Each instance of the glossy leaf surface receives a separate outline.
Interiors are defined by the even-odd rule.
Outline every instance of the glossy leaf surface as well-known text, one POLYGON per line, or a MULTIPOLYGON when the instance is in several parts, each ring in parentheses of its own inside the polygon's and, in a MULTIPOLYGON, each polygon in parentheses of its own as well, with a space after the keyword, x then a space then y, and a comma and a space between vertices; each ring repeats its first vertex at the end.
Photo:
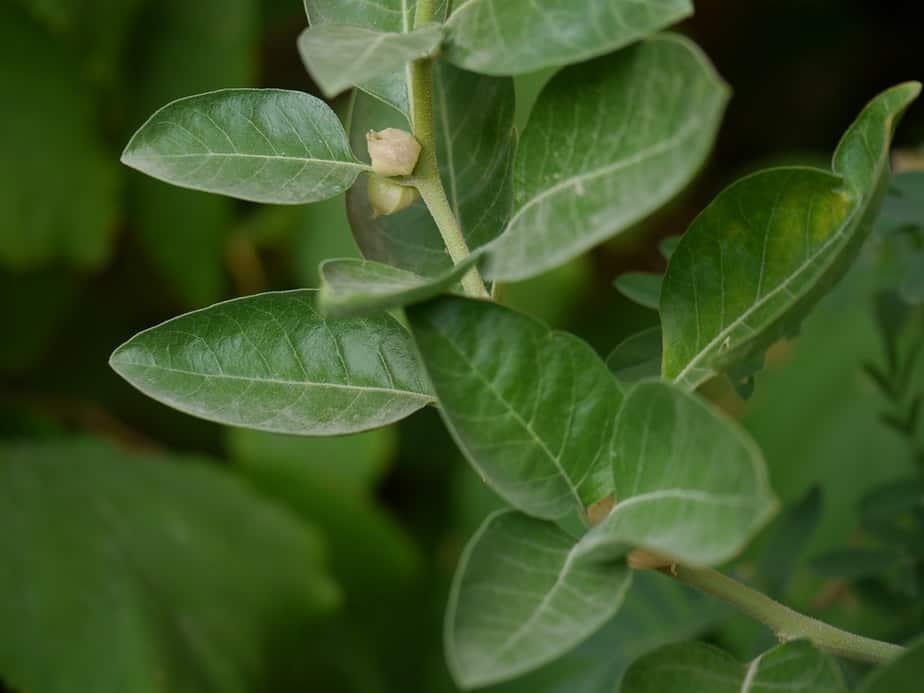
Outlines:
POLYGON ((184 412, 221 423, 281 433, 312 435, 334 435, 376 428, 403 418, 433 401, 426 378, 415 354, 411 337, 392 317, 334 321, 323 319, 314 306, 315 291, 300 291, 264 294, 230 301, 178 317, 137 335, 115 351, 109 362, 118 373, 147 395, 184 412))
MULTIPOLYGON (((512 166, 515 143, 513 82, 508 78, 493 78, 465 72, 441 60, 434 64, 434 100, 438 156, 441 176, 451 207, 459 220, 468 248, 475 250, 497 237, 508 219, 512 202, 512 166)), ((427 277, 436 276, 450 269, 452 265, 439 232, 423 202, 419 201, 398 214, 374 218, 368 199, 366 176, 362 176, 348 194, 349 219, 358 245, 366 258, 393 265, 427 277)), ((366 155, 366 132, 389 127, 408 129, 408 123, 390 108, 367 96, 357 94, 351 126, 351 141, 355 152, 366 155)))
POLYGON ((660 35, 620 52, 559 72, 544 89, 534 107, 516 154, 514 169, 514 212, 503 235, 492 245, 486 273, 490 278, 512 280, 527 278, 569 260, 645 218, 679 192, 700 168, 712 145, 728 96, 727 88, 696 44, 675 35, 660 35))
POLYGON ((447 613, 446 632, 447 658, 455 679, 463 688, 473 688, 507 679, 535 668, 563 654, 604 625, 619 608, 631 581, 631 573, 624 563, 579 562, 574 555, 575 539, 553 524, 510 511, 492 515, 472 539, 458 566, 447 613))
POLYGON ((243 693, 264 688, 273 677, 267 656, 276 637, 311 625, 311 620, 337 603, 337 591, 324 572, 319 535, 218 469, 197 460, 125 453, 102 441, 68 439, 57 442, 0 445, 0 547, 7 558, 0 566, 0 617, 17 628, 0 638, 0 669, 5 683, 17 689, 61 693, 76 691, 163 693, 243 693))
POLYGON ((160 180, 182 187, 227 195, 250 201, 283 204, 303 204, 332 197, 349 188, 366 167, 354 159, 340 121, 325 103, 309 95, 294 91, 237 89, 209 93, 178 100, 162 108, 133 136, 121 158, 124 163, 160 180))
POLYGON ((799 321, 849 267, 871 229, 887 187, 889 146, 898 118, 921 90, 917 83, 908 83, 884 92, 867 107, 843 137, 834 158, 833 173, 809 168, 780 168, 757 173, 730 186, 695 220, 671 259, 660 297, 664 338, 663 376, 693 388, 715 374, 760 353, 799 321))
POLYGON ((442 37, 441 27, 432 25, 407 33, 380 32, 360 27, 326 23, 322 23, 305 30, 299 38, 298 44, 301 55, 309 72, 324 94, 330 98, 351 87, 397 72, 401 74, 408 63, 432 54, 438 47, 442 37))
POLYGON ((797 693, 846 693, 846 687, 836 663, 832 658, 815 649, 807 641, 796 641, 777 646, 747 664, 740 663, 723 651, 702 643, 686 643, 666 647, 640 660, 629 669, 621 689, 623 693, 775 693, 781 690, 797 693))
POLYGON ((510 75, 531 72, 546 67, 580 62, 618 49, 681 20, 693 12, 691 0, 649 0, 645 2, 634 0, 466 0, 455 9, 447 24, 449 39, 446 52, 451 61, 468 70, 497 75, 510 75))
POLYGON ((320 267, 321 283, 318 305, 327 317, 339 317, 374 314, 390 309, 425 301, 455 286, 478 258, 471 254, 468 259, 439 276, 429 279, 392 266, 365 260, 353 259, 337 259, 325 261, 320 267))
POLYGON ((641 306, 655 310, 659 309, 660 294, 663 277, 657 274, 640 272, 631 272, 618 276, 614 282, 615 288, 626 297, 641 306))
POLYGON ((445 296, 407 310, 417 344, 439 400, 442 415, 462 451, 491 487, 513 506, 532 516, 553 519, 584 508, 606 497, 612 489, 612 440, 615 418, 623 398, 619 385, 590 346, 570 334, 553 331, 532 319, 492 303, 445 296))
POLYGON ((665 382, 647 381, 634 386, 625 399, 616 430, 613 468, 616 505, 609 515, 582 539, 580 551, 602 557, 617 557, 633 547, 643 547, 692 565, 714 565, 734 557, 775 511, 777 503, 769 487, 763 456, 747 434, 701 399, 665 382))

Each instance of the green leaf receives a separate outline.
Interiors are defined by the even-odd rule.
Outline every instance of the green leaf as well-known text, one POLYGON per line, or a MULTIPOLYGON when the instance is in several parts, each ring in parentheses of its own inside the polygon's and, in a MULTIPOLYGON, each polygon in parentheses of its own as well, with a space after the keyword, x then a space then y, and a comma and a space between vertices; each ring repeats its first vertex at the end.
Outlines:
POLYGON ((153 177, 182 187, 227 195, 256 202, 287 204, 303 204, 332 197, 349 188, 359 174, 368 167, 355 161, 339 119, 325 103, 309 95, 294 91, 231 89, 180 99, 157 111, 131 139, 122 157, 124 163, 153 177))
POLYGON ((723 612, 719 603, 662 576, 638 571, 632 575, 632 584, 618 613, 602 628, 581 645, 539 669, 515 680, 485 689, 485 693, 613 693, 619 690, 619 684, 625 672, 635 659, 669 643, 694 637, 714 623, 723 612))
POLYGON ((675 35, 661 35, 615 54, 559 72, 545 88, 536 103, 516 155, 514 167, 514 213, 505 231, 492 246, 486 271, 489 278, 509 280, 526 278, 569 260, 645 218, 679 192, 702 165, 712 145, 728 96, 729 91, 695 43, 675 35))
POLYGON ((323 262, 320 267, 321 285, 319 296, 319 308, 328 317, 343 317, 374 314, 387 310, 425 301, 457 285, 463 276, 477 260, 478 256, 473 254, 447 272, 437 277, 429 279, 392 266, 365 260, 353 259, 336 259, 323 262))
MULTIPOLYGON (((305 0, 306 13, 312 27, 333 24, 364 28, 381 33, 409 33, 414 29, 416 6, 416 0, 354 0, 347 2, 340 0, 305 0)), ((397 112, 401 117, 399 128, 407 129, 410 119, 408 76, 401 63, 388 74, 384 74, 358 85, 360 89, 397 112)), ((446 15, 447 0, 437 0, 435 17, 441 21, 446 15)), ((384 129, 380 126, 373 129, 384 129)))
POLYGON ((554 331, 528 317, 490 302, 445 297, 408 309, 408 315, 421 356, 434 385, 443 418, 464 454, 489 485, 514 507, 535 516, 553 520, 596 503, 612 491, 613 435, 614 421, 622 400, 621 389, 602 361, 587 344, 572 335, 554 331))
POLYGON ((808 641, 794 641, 777 646, 747 664, 741 664, 730 655, 712 646, 695 642, 668 646, 641 659, 630 668, 623 682, 622 693, 774 693, 782 689, 794 693, 847 693, 839 668, 832 658, 818 651, 808 641))
POLYGON ((622 342, 611 352, 606 361, 608 367, 620 382, 627 384, 634 383, 647 378, 657 377, 660 370, 662 337, 660 328, 654 327, 642 331, 629 337, 622 342))
POLYGON ((816 574, 824 577, 851 581, 883 574, 895 568, 912 562, 912 557, 890 548, 868 547, 848 547, 829 551, 814 557, 811 561, 811 567, 816 574))
MULTIPOLYGON (((158 30, 141 32, 132 45, 131 77, 125 88, 125 99, 130 108, 130 127, 140 126, 157 108, 178 98, 214 89, 218 85, 249 86, 256 75, 259 44, 259 0, 199 0, 192 4, 185 0, 161 0, 146 7, 145 22, 158 30)), ((235 202, 229 199, 168 186, 139 174, 129 176, 129 208, 125 216, 149 260, 182 305, 201 308, 226 296, 228 282, 225 266, 228 236, 234 222, 235 202)))
POLYGON ((569 0, 467 0, 454 11, 447 24, 449 40, 446 49, 448 59, 467 70, 497 75, 521 74, 550 66, 571 64, 614 51, 681 20, 694 12, 690 0, 569 0))
POLYGON ((604 625, 620 607, 631 582, 631 573, 624 563, 579 562, 574 555, 575 540, 556 525, 511 511, 503 511, 490 517, 467 546, 456 572, 446 616, 446 647, 449 666, 457 683, 466 689, 497 683, 534 669, 562 655, 604 625))
POLYGON ((663 277, 657 274, 638 272, 630 272, 617 277, 614 283, 614 287, 627 298, 644 307, 654 310, 659 309, 660 294, 663 277))
POLYGON ((337 601, 337 591, 324 572, 321 547, 316 533, 211 465, 196 460, 124 453, 103 442, 82 439, 0 446, 0 550, 9 558, 0 565, 0 618, 17 626, 0 636, 0 675, 13 689, 48 692, 239 693, 265 689, 280 661, 267 661, 276 639, 302 629, 337 601))
POLYGON ((314 291, 302 290, 241 298, 183 315, 137 335, 113 353, 110 363, 119 374, 147 395, 188 414, 225 424, 275 432, 308 435, 337 435, 380 427, 404 418, 433 401, 425 375, 416 358, 410 335, 392 318, 327 321, 314 309, 314 291))
POLYGON ((921 681, 924 676, 924 639, 918 639, 908 647, 907 651, 896 660, 873 671, 856 690, 856 693, 912 693, 920 688, 921 681))
POLYGON ((813 537, 821 520, 823 509, 823 497, 819 486, 813 486, 803 497, 785 508, 766 532, 766 538, 757 567, 757 573, 766 587, 765 592, 769 597, 781 599, 785 597, 789 581, 793 576, 809 542, 813 537))
MULTIPOLYGON (((441 177, 451 205, 459 220, 468 248, 475 250, 497 237, 509 217, 512 199, 512 164, 516 141, 514 126, 514 92, 512 80, 482 76, 462 71, 443 61, 434 64, 434 96, 437 148, 441 177)), ((437 227, 422 201, 397 214, 374 218, 368 199, 366 175, 347 194, 349 217, 357 243, 366 258, 399 267, 423 276, 435 277, 450 269, 452 265, 437 227)), ((354 151, 366 153, 366 132, 387 127, 408 128, 408 124, 391 109, 369 97, 357 94, 350 132, 354 151)))
POLYGON ((663 376, 693 388, 719 372, 762 352, 803 317, 850 266, 871 229, 886 188, 890 139, 899 117, 921 90, 917 83, 908 83, 884 92, 867 107, 842 139, 834 158, 834 174, 811 168, 777 168, 754 174, 728 187, 693 223, 671 259, 661 293, 661 311, 664 336, 663 376))
POLYGON ((429 25, 409 33, 396 33, 375 31, 361 27, 333 24, 319 24, 304 31, 299 38, 298 46, 307 69, 326 97, 330 98, 349 88, 401 70, 412 61, 432 55, 442 40, 442 28, 438 25, 429 25))
POLYGON ((717 565, 735 556, 775 512, 777 504, 767 480, 765 465, 760 451, 745 432, 701 399, 665 382, 648 381, 637 384, 625 398, 614 437, 614 478, 616 505, 607 518, 583 537, 580 553, 609 557, 619 556, 634 547, 643 547, 688 564, 702 566, 717 565))
POLYGON ((0 64, 0 90, 8 96, 0 113, 0 148, 5 163, 0 172, 0 265, 20 271, 57 263, 95 270, 107 262, 118 213, 117 167, 111 159, 98 128, 99 115, 93 92, 82 80, 75 57, 25 17, 21 10, 8 2, 0 4, 0 42, 4 47, 4 57, 0 64), (38 146, 50 156, 37 155, 38 146))

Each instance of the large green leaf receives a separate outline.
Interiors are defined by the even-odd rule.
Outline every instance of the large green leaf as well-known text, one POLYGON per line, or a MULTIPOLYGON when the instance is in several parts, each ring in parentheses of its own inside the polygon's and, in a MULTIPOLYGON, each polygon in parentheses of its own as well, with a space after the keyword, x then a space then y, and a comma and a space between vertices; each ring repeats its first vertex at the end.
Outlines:
POLYGON ((307 28, 299 37, 298 46, 307 69, 324 94, 330 98, 351 87, 400 71, 410 62, 431 55, 438 47, 442 38, 442 31, 439 25, 430 25, 408 33, 383 32, 354 26, 324 23, 307 28))
POLYGON ((774 693, 781 690, 797 693, 846 693, 847 689, 837 665, 833 659, 815 649, 806 641, 796 641, 777 646, 747 664, 740 663, 727 653, 712 646, 695 642, 668 646, 641 659, 630 668, 623 682, 622 693, 774 693))
MULTIPOLYGON (((199 0, 192 4, 185 0, 161 0, 148 4, 144 18, 145 26, 157 27, 156 31, 144 31, 133 41, 130 79, 124 89, 124 97, 130 113, 129 127, 138 127, 158 108, 179 98, 213 89, 217 86, 250 86, 256 76, 259 44, 259 0, 199 0)), ((235 209, 234 200, 169 186, 138 173, 129 177, 129 211, 130 229, 140 241, 149 261, 183 305, 200 308, 226 296, 227 280, 225 269, 226 247, 235 209)))
POLYGON ((319 99, 297 91, 231 89, 181 99, 166 106, 153 115, 131 139, 122 157, 123 162, 153 177, 182 187, 223 194, 251 201, 284 204, 302 204, 333 197, 351 186, 360 172, 369 168, 355 160, 340 122, 331 109, 319 99))
POLYGON ((777 503, 768 484, 763 455, 748 435, 703 400, 667 383, 647 380, 635 386, 625 398, 616 431, 613 467, 616 505, 607 518, 583 537, 580 552, 614 557, 637 545, 692 565, 716 565, 736 555, 775 511, 777 503))
POLYGON ((869 675, 857 689, 855 693, 914 693, 920 689, 921 683, 924 678, 924 639, 919 639, 912 643, 904 654, 894 661, 879 668, 869 675))
POLYGON ((619 386, 602 361, 587 344, 572 335, 551 330, 543 324, 493 303, 445 296, 407 311, 421 355, 437 392, 443 418, 466 457, 492 487, 513 506, 536 517, 554 519, 594 504, 612 492, 613 426, 623 397, 619 386))
POLYGON ((98 130, 98 113, 92 90, 83 82, 74 56, 23 15, 23 11, 10 3, 0 3, 0 39, 4 56, 0 63, 0 89, 7 96, 0 111, 0 147, 4 162, 0 174, 0 265, 22 271, 53 263, 69 264, 85 269, 100 267, 108 258, 118 210, 117 170, 98 130))
POLYGON ((449 39, 446 52, 451 61, 468 70, 497 75, 523 74, 546 67, 580 62, 618 49, 670 25, 692 14, 693 8, 690 0, 536 0, 467 0, 454 11, 447 24, 449 39))
MULTIPOLYGON (((493 240, 502 230, 509 215, 512 198, 511 169, 515 145, 513 84, 511 79, 486 77, 462 71, 442 61, 436 61, 434 72, 434 94, 438 157, 441 175, 450 203, 459 220, 468 246, 473 250, 493 240)), ((422 200, 400 213, 375 218, 368 201, 367 177, 363 175, 347 195, 350 222, 358 245, 366 258, 397 266, 423 276, 436 276, 448 270, 452 264, 438 230, 422 200)), ((365 153, 366 132, 387 127, 409 128, 407 123, 391 109, 364 95, 357 95, 351 126, 351 141, 355 151, 365 153)))
MULTIPOLYGON (((409 33, 415 28, 416 0, 352 0, 348 2, 341 0, 305 0, 305 8, 311 27, 333 24, 364 28, 382 33, 409 33)), ((388 74, 382 74, 359 85, 360 89, 400 113, 405 130, 410 119, 408 75, 402 64, 388 74)), ((447 0, 436 1, 435 19, 441 20, 445 17, 447 0)))
POLYGON ((642 572, 633 574, 631 586, 618 613, 594 635, 581 645, 539 669, 515 680, 487 688, 484 693, 613 693, 619 690, 619 684, 625 672, 635 659, 669 643, 697 636, 721 616, 723 611, 719 603, 660 575, 642 572))
POLYGON ((693 388, 713 375, 758 354, 797 323, 850 266, 871 229, 886 190, 890 141, 899 117, 920 92, 920 84, 908 82, 883 93, 867 107, 843 137, 834 156, 833 173, 810 168, 780 168, 757 173, 730 186, 696 219, 672 256, 661 292, 661 312, 664 337, 663 375, 693 388))
POLYGON ((315 309, 313 290, 265 294, 230 301, 178 317, 137 335, 113 353, 110 364, 123 377, 147 395, 184 412, 221 423, 281 433, 312 435, 335 435, 381 427, 407 416, 433 401, 409 334, 392 318, 332 321, 324 320, 315 309))
POLYGON ((439 276, 429 279, 392 266, 360 259, 335 259, 326 261, 320 266, 321 286, 318 300, 320 309, 327 317, 341 317, 379 313, 385 310, 425 301, 458 284, 462 277, 477 259, 477 255, 470 255, 466 260, 439 276))
POLYGON ((604 625, 620 607, 631 582, 631 573, 624 563, 579 562, 575 557, 575 539, 554 524, 511 511, 504 511, 490 517, 469 543, 457 569, 446 617, 446 646, 448 663, 456 681, 464 688, 474 688, 505 680, 534 669, 562 655, 604 625))
POLYGON ((712 145, 729 94, 726 87, 697 45, 677 35, 660 35, 625 50, 560 72, 544 89, 533 110, 514 161, 514 213, 503 235, 492 245, 486 274, 495 279, 523 279, 565 262, 643 219, 680 191, 702 165, 712 145))
POLYGON ((89 691, 96 693, 243 693, 264 689, 280 662, 266 659, 279 638, 303 630, 313 617, 334 604, 338 593, 323 571, 319 541, 315 532, 210 465, 156 455, 131 455, 92 439, 0 446, 0 549, 6 558, 0 565, 0 617, 11 626, 0 635, 0 677, 13 688, 46 693, 89 691))

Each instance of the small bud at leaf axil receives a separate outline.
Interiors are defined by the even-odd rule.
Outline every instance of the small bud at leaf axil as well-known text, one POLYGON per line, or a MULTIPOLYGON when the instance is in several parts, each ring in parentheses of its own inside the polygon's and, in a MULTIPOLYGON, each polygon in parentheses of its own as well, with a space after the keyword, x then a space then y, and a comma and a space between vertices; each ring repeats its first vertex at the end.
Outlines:
POLYGON ((401 185, 387 178, 376 175, 370 175, 368 183, 368 198, 375 217, 391 215, 407 208, 418 199, 419 194, 416 188, 401 185))
POLYGON ((410 133, 394 128, 389 128, 381 131, 370 131, 367 135, 367 144, 373 170, 377 174, 384 176, 404 176, 412 174, 417 163, 422 147, 410 133))

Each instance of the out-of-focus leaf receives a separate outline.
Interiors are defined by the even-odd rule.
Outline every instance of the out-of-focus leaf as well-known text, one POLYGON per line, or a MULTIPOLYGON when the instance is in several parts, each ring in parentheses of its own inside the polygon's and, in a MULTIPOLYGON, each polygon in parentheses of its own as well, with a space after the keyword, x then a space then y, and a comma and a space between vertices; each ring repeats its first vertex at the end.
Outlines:
POLYGON ((794 693, 846 693, 847 689, 836 663, 831 657, 818 651, 808 641, 796 641, 780 645, 747 664, 740 663, 724 651, 702 643, 687 643, 668 646, 637 661, 628 671, 621 689, 623 693, 773 693, 782 689, 794 693))
POLYGON ((506 680, 539 667, 563 654, 599 629, 620 607, 631 582, 631 572, 624 563, 579 562, 574 555, 575 539, 553 524, 508 510, 491 516, 469 543, 457 569, 446 617, 446 647, 448 663, 455 679, 466 690, 506 680))
MULTIPOLYGON (((135 48, 138 54, 125 89, 131 104, 130 123, 132 127, 140 126, 155 110, 176 99, 222 87, 241 87, 250 85, 255 76, 259 29, 257 0, 161 0, 147 4, 142 26, 156 28, 142 33, 135 48)), ((233 225, 233 203, 228 199, 175 188, 139 175, 131 175, 129 192, 131 230, 136 234, 156 269, 184 305, 200 308, 225 296, 227 281, 224 265, 227 239, 233 225)))
POLYGON ((909 557, 900 552, 891 549, 874 547, 852 547, 832 550, 814 557, 811 562, 812 569, 818 574, 824 577, 848 580, 854 580, 883 574, 909 561, 909 557))
POLYGON ((440 411, 463 453, 494 489, 513 506, 533 516, 554 519, 580 511, 607 496, 612 491, 612 437, 615 418, 622 401, 621 388, 591 347, 571 334, 553 331, 532 319, 490 302, 443 296, 425 304, 413 306, 407 312, 418 347, 440 403, 440 411))
POLYGON ((657 377, 660 371, 662 338, 661 330, 657 327, 653 327, 631 336, 615 347, 607 358, 607 365, 620 382, 631 384, 644 379, 657 377))
POLYGON ((921 683, 924 678, 924 639, 919 639, 910 645, 905 653, 894 661, 878 668, 869 675, 856 690, 856 693, 916 693, 920 688, 921 683))
POLYGON ((135 336, 115 351, 110 361, 112 368, 147 395, 186 413, 221 423, 280 433, 308 435, 336 435, 378 428, 402 419, 433 401, 429 385, 409 334, 392 317, 333 321, 324 320, 314 307, 315 291, 303 290, 265 294, 234 300, 180 316, 135 336))
POLYGON ((921 91, 920 83, 905 83, 874 98, 844 135, 833 157, 832 173, 818 169, 790 167, 766 170, 740 180, 721 193, 692 224, 671 259, 661 292, 661 311, 664 346, 663 376, 694 388, 716 374, 761 353, 800 321, 852 264, 872 228, 887 186, 891 138, 902 113, 921 91))
POLYGON ((298 222, 293 232, 291 261, 294 275, 301 286, 312 288, 320 287, 321 281, 319 267, 322 262, 331 258, 360 258, 360 254, 352 235, 346 212, 344 195, 307 206, 300 210, 298 222))
POLYGON ((618 276, 614 282, 615 288, 632 301, 653 310, 658 310, 659 306, 661 288, 663 277, 659 274, 636 272, 631 272, 618 276))
POLYGON ((16 625, 0 634, 0 675, 16 689, 59 693, 77 690, 109 693, 173 691, 179 693, 245 693, 261 688, 273 674, 266 656, 274 639, 290 629, 304 629, 313 617, 335 604, 338 593, 323 569, 319 537, 309 528, 216 469, 197 461, 121 452, 104 443, 89 439, 0 446, 0 524, 0 547, 6 559, 0 565, 0 613, 4 623, 16 625))
POLYGON ((68 264, 83 269, 98 269, 108 260, 118 209, 117 164, 104 146, 97 128, 98 112, 92 89, 83 81, 73 55, 25 17, 23 11, 7 2, 0 5, 0 42, 4 47, 4 58, 0 63, 0 91, 9 95, 0 111, 0 146, 4 163, 0 173, 0 265, 19 271, 37 268, 50 263, 68 264))
POLYGON ((307 69, 326 97, 331 98, 350 88, 393 73, 402 74, 406 65, 415 60, 429 56, 436 50, 442 38, 442 29, 437 25, 429 25, 408 33, 385 32, 372 30, 361 27, 328 23, 320 23, 305 30, 299 38, 298 45, 307 69))
POLYGON ((821 519, 822 509, 822 494, 820 488, 815 486, 802 498, 791 506, 786 507, 777 519, 768 529, 766 541, 759 561, 757 574, 766 586, 766 593, 773 598, 782 598, 786 591, 786 586, 815 531, 821 519))
POLYGON ((561 71, 547 84, 534 107, 516 154, 514 166, 514 212, 503 234, 492 244, 485 275, 492 279, 513 280, 531 277, 573 258, 648 216, 681 190, 702 165, 712 145, 729 94, 726 87, 697 45, 677 35, 660 35, 627 50, 561 71), (669 80, 655 78, 665 73, 675 76, 669 80))
POLYGON ((882 212, 877 222, 877 229, 881 235, 890 236, 898 232, 916 229, 924 231, 924 171, 912 171, 893 176, 883 204, 882 212))
POLYGON ((616 430, 612 450, 615 506, 604 520, 586 534, 578 548, 578 553, 606 559, 622 555, 635 547, 642 547, 686 563, 697 565, 715 565, 734 557, 775 512, 778 504, 768 483, 764 460, 759 449, 745 432, 697 396, 664 382, 644 381, 630 390, 623 404, 616 430))
MULTIPOLYGON (((497 237, 509 216, 512 197, 512 165, 515 143, 513 82, 508 78, 491 78, 462 71, 443 61, 436 61, 434 68, 434 100, 438 158, 441 176, 450 204, 455 212, 470 250, 475 250, 497 237), (478 109, 471 107, 477 101, 478 109)), ((393 215, 374 217, 368 198, 367 177, 363 175, 347 195, 349 218, 357 243, 366 258, 399 267, 423 276, 432 277, 450 269, 452 265, 439 231, 421 200, 393 215)), ((407 123, 391 109, 370 97, 358 93, 354 105, 350 133, 353 150, 363 157, 366 153, 367 131, 393 127, 408 129, 407 123)))
POLYGON ((566 325, 585 292, 589 291, 593 284, 593 266, 590 258, 583 256, 540 275, 524 281, 501 285, 499 290, 504 304, 518 311, 532 316, 554 327, 566 325))
POLYGON ((447 24, 448 41, 446 51, 449 60, 468 70, 498 75, 522 74, 546 67, 580 62, 618 49, 683 19, 694 11, 690 0, 652 0, 642 3, 635 0, 468 0, 456 6, 447 24))

